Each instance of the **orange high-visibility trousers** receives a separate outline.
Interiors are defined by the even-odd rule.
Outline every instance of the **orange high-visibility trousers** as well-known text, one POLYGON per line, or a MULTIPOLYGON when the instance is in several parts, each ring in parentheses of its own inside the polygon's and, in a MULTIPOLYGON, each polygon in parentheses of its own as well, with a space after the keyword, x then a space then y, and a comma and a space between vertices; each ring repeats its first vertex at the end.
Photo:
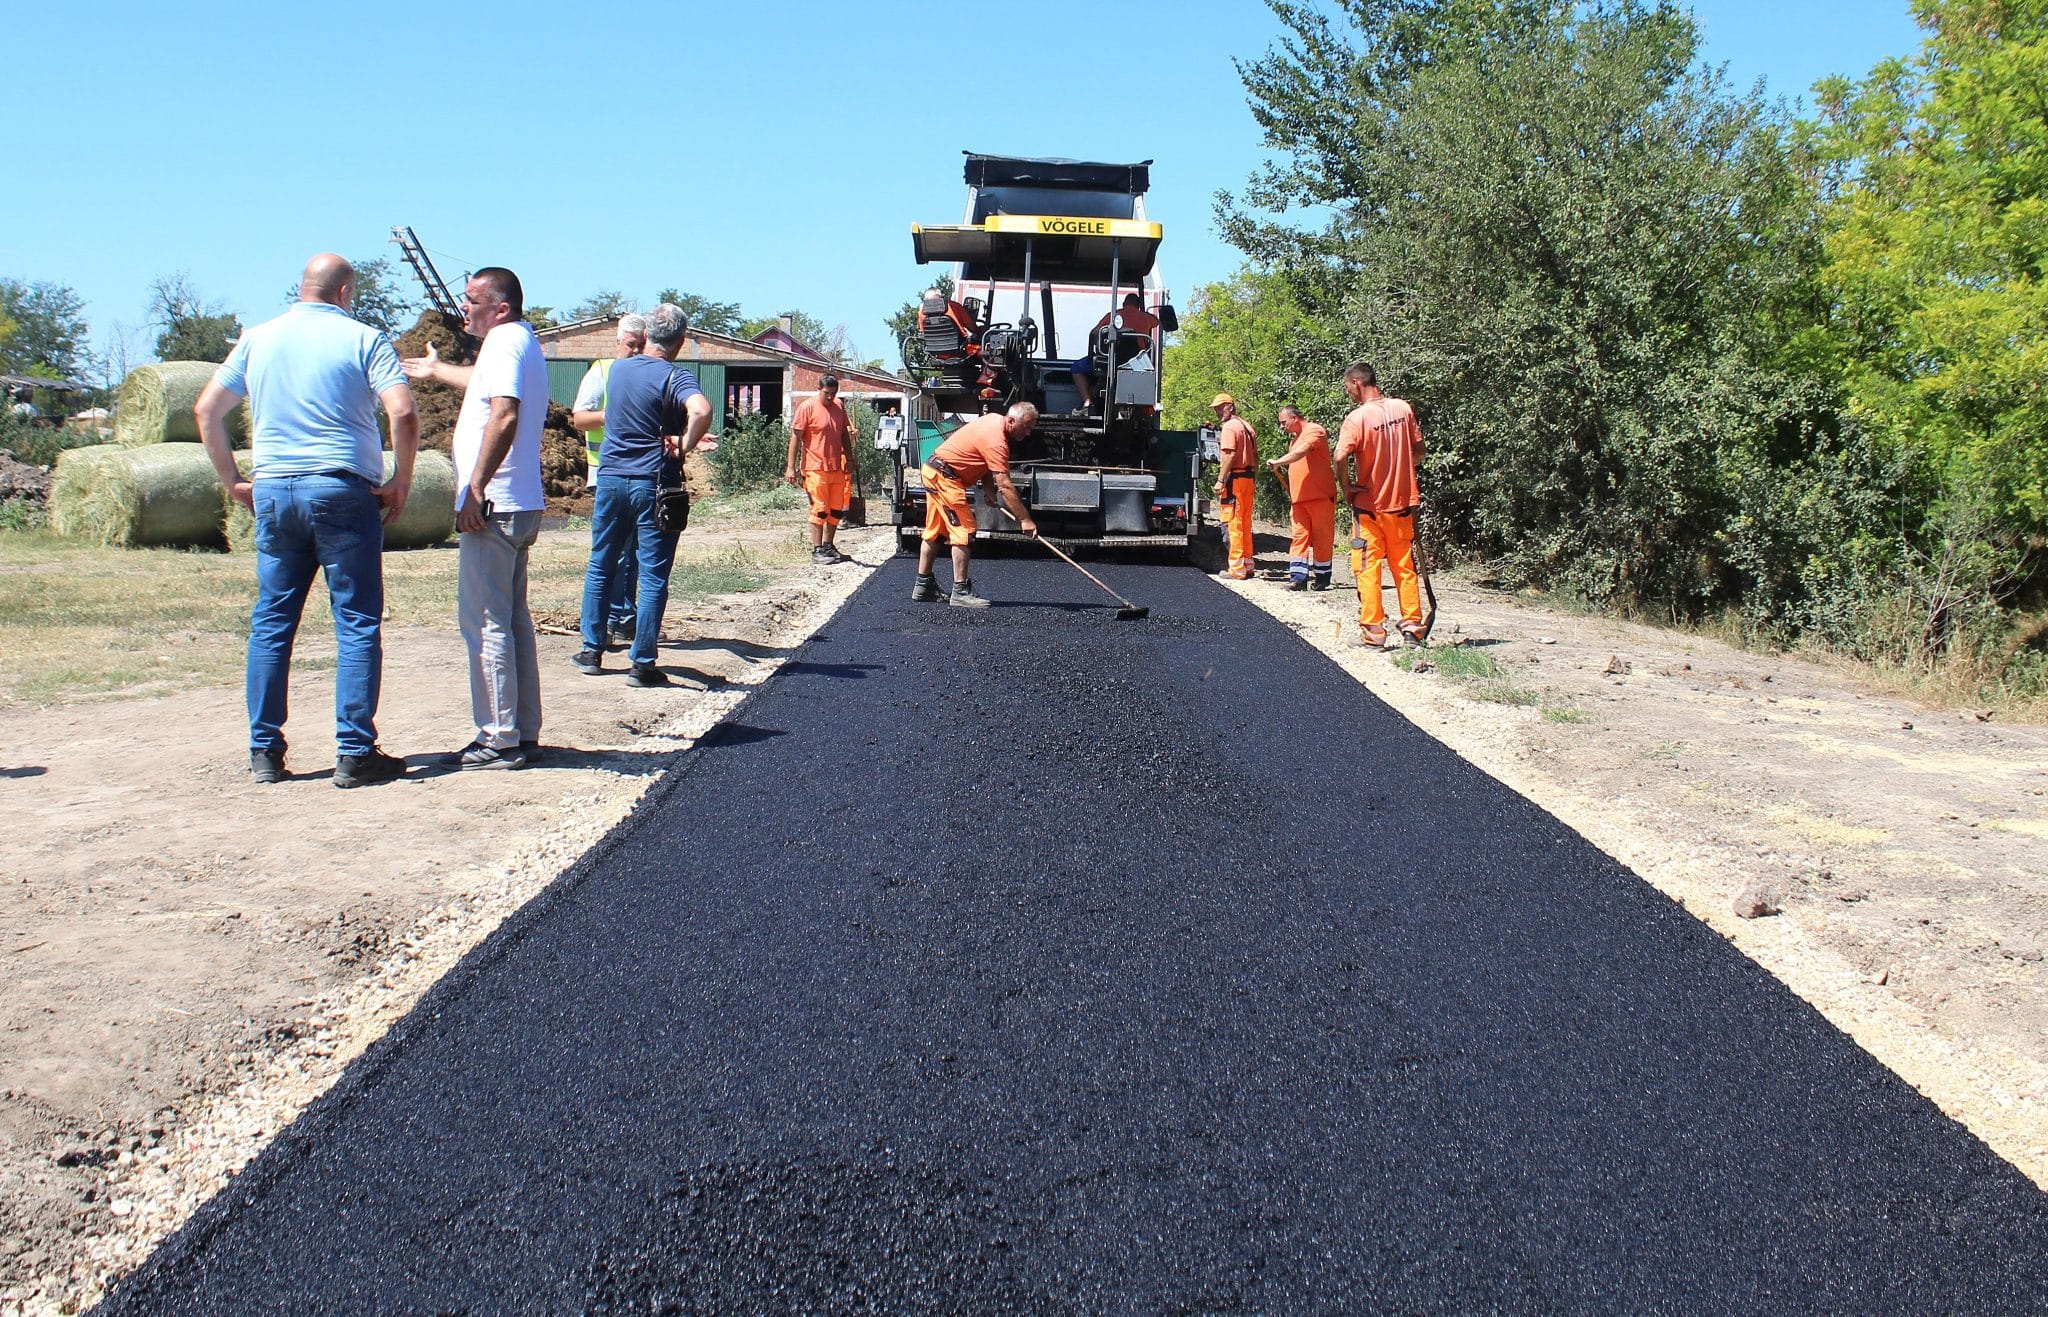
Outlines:
POLYGON ((926 525, 921 538, 926 541, 945 540, 951 548, 971 545, 976 531, 976 521, 965 486, 926 464, 921 473, 926 492, 927 512, 926 525))
POLYGON ((1374 513, 1354 510, 1357 528, 1351 557, 1360 605, 1360 622, 1363 627, 1382 627, 1386 619, 1382 582, 1382 562, 1391 565, 1403 622, 1420 627, 1422 612, 1420 581, 1413 554, 1414 520, 1412 512, 1374 513))
POLYGON ((1226 494, 1231 500, 1223 504, 1222 511, 1228 534, 1229 568, 1234 573, 1250 574, 1254 564, 1252 525, 1256 488, 1255 472, 1241 471, 1232 475, 1225 483, 1226 494))
POLYGON ((1335 506, 1331 499, 1318 499, 1294 503, 1291 508, 1292 534, 1289 567, 1290 579, 1297 581, 1314 579, 1327 584, 1331 577, 1335 527, 1335 506))
POLYGON ((810 500, 810 524, 823 527, 837 527, 844 517, 850 504, 851 488, 851 473, 845 470, 835 471, 810 470, 803 473, 802 484, 810 500))

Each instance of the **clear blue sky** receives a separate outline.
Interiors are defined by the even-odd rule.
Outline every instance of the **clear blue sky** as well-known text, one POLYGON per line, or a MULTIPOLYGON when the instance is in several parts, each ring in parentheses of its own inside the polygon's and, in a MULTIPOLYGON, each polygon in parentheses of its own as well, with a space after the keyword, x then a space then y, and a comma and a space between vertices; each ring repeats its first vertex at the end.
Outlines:
MULTIPOLYGON (((1230 61, 1268 49, 1277 25, 1258 0, 1140 0, 1097 6, 978 8, 945 3, 553 4, 147 4, 118 0, 93 6, 27 5, 8 19, 14 139, 33 153, 15 164, 0 212, 0 275, 68 284, 82 296, 102 350, 120 325, 145 359, 154 335, 142 329, 150 280, 176 271, 250 322, 274 314, 307 255, 330 248, 356 259, 395 254, 388 228, 411 223, 451 279, 476 264, 506 263, 522 274, 531 301, 564 308, 605 287, 642 301, 671 285, 765 314, 795 306, 848 330, 867 355, 893 357, 880 321, 926 282, 910 255, 909 223, 956 222, 964 198, 960 151, 1155 161, 1151 212, 1168 230, 1161 265, 1178 300, 1239 264, 1213 230, 1212 195, 1241 185, 1263 153, 1230 61)), ((1919 47, 1905 0, 1696 0, 1708 59, 1777 96, 1797 97, 1829 73, 1864 74, 1878 59, 1919 47)))

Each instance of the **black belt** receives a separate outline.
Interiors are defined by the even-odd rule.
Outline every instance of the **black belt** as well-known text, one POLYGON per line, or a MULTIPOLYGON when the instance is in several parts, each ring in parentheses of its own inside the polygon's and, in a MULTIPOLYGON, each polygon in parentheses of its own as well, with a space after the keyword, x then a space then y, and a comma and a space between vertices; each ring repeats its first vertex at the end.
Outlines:
POLYGON ((954 468, 935 456, 925 463, 939 473, 947 478, 958 482, 965 483, 954 468))
POLYGON ((1241 479, 1256 479, 1256 468, 1243 468, 1230 473, 1227 479, 1232 480, 1241 479))

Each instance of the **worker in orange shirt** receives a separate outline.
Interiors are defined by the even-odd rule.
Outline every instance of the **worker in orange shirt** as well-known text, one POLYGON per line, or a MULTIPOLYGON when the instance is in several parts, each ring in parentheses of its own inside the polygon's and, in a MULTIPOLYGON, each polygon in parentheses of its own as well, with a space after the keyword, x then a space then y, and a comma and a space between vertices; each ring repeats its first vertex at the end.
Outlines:
POLYGON ((1039 416, 1036 407, 1019 401, 1002 414, 983 415, 953 431, 922 466, 927 512, 912 597, 915 602, 935 601, 940 597, 933 571, 940 539, 950 545, 954 587, 947 601, 955 607, 986 608, 989 601, 974 590, 971 580, 971 547, 977 523, 966 491, 979 482, 985 501, 999 501, 1027 536, 1038 537, 1037 524, 1023 505, 1009 474, 1011 445, 1030 435, 1039 416))
POLYGON ((1306 420, 1300 410, 1291 404, 1280 408, 1279 423, 1293 441, 1287 451, 1267 464, 1276 473, 1284 472, 1288 483, 1293 534, 1290 551, 1289 590, 1327 591, 1332 580, 1336 483, 1328 434, 1324 426, 1306 420))
POLYGON ((1252 520, 1256 489, 1257 437, 1254 428, 1238 414, 1233 396, 1219 392, 1210 405, 1217 415, 1219 426, 1219 474, 1215 495, 1222 507, 1228 534, 1229 578, 1243 580, 1252 578, 1254 563, 1252 520))
POLYGON ((1373 367, 1360 361, 1349 367, 1343 381, 1346 393, 1356 405, 1343 422, 1335 455, 1338 479, 1355 514, 1356 530, 1352 544, 1352 561, 1360 603, 1361 644, 1381 648, 1388 640, 1381 574, 1383 561, 1392 567, 1401 613, 1399 628, 1408 643, 1420 644, 1423 633, 1420 582, 1414 558, 1414 515, 1420 502, 1416 469, 1424 453, 1424 440, 1410 404, 1381 394, 1373 367))
POLYGON ((972 319, 964 305, 943 294, 938 287, 926 288, 922 295, 918 315, 918 327, 921 333, 939 323, 950 321, 961 337, 965 352, 972 354, 979 353, 978 341, 972 319))
POLYGON ((1079 395, 1082 411, 1092 410, 1095 402, 1093 374, 1094 343, 1097 333, 1111 324, 1113 317, 1120 318, 1119 337, 1116 348, 1119 366, 1139 354, 1135 345, 1126 345, 1120 335, 1127 334, 1146 336, 1149 341, 1159 328, 1159 320, 1145 309, 1141 294, 1133 291, 1124 297, 1121 308, 1104 314, 1089 335, 1087 352, 1071 366, 1070 371, 1079 395))
POLYGON ((784 479, 808 494, 810 507, 808 530, 814 563, 829 565, 850 561, 835 545, 836 530, 850 506, 855 459, 853 445, 854 431, 843 405, 838 401, 839 378, 828 374, 822 378, 817 396, 800 403, 793 416, 784 479))

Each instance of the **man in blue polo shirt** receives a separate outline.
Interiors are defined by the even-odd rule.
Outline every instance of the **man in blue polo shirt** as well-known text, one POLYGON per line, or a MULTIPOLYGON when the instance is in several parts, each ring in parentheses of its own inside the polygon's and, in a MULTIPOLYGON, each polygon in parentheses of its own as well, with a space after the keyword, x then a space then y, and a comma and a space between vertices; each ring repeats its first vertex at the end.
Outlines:
POLYGON ((592 515, 592 546, 581 613, 583 648, 571 661, 586 676, 601 673, 606 636, 606 605, 628 536, 637 547, 637 606, 627 683, 637 686, 661 686, 668 680, 656 663, 660 626, 666 603, 678 533, 660 529, 654 512, 658 487, 680 488, 682 457, 697 446, 711 423, 712 408, 691 371, 673 365, 689 327, 682 309, 666 302, 646 315, 646 345, 641 355, 619 359, 611 368, 602 420, 606 435, 592 515))
POLYGON ((419 417, 396 352, 388 336, 350 316, 356 273, 346 260, 330 253, 313 257, 303 272, 298 300, 284 315, 246 330, 193 407, 208 455, 230 495, 254 511, 258 596, 252 614, 246 673, 252 774, 259 784, 283 779, 288 680, 293 642, 316 570, 326 577, 337 643, 336 693, 337 787, 354 787, 404 776, 404 762, 377 749, 374 720, 381 687, 382 527, 398 516, 408 498, 417 449, 419 417), (253 484, 237 471, 225 421, 244 396, 253 408, 253 484), (394 470, 387 481, 376 411, 380 402, 391 423, 394 470))

